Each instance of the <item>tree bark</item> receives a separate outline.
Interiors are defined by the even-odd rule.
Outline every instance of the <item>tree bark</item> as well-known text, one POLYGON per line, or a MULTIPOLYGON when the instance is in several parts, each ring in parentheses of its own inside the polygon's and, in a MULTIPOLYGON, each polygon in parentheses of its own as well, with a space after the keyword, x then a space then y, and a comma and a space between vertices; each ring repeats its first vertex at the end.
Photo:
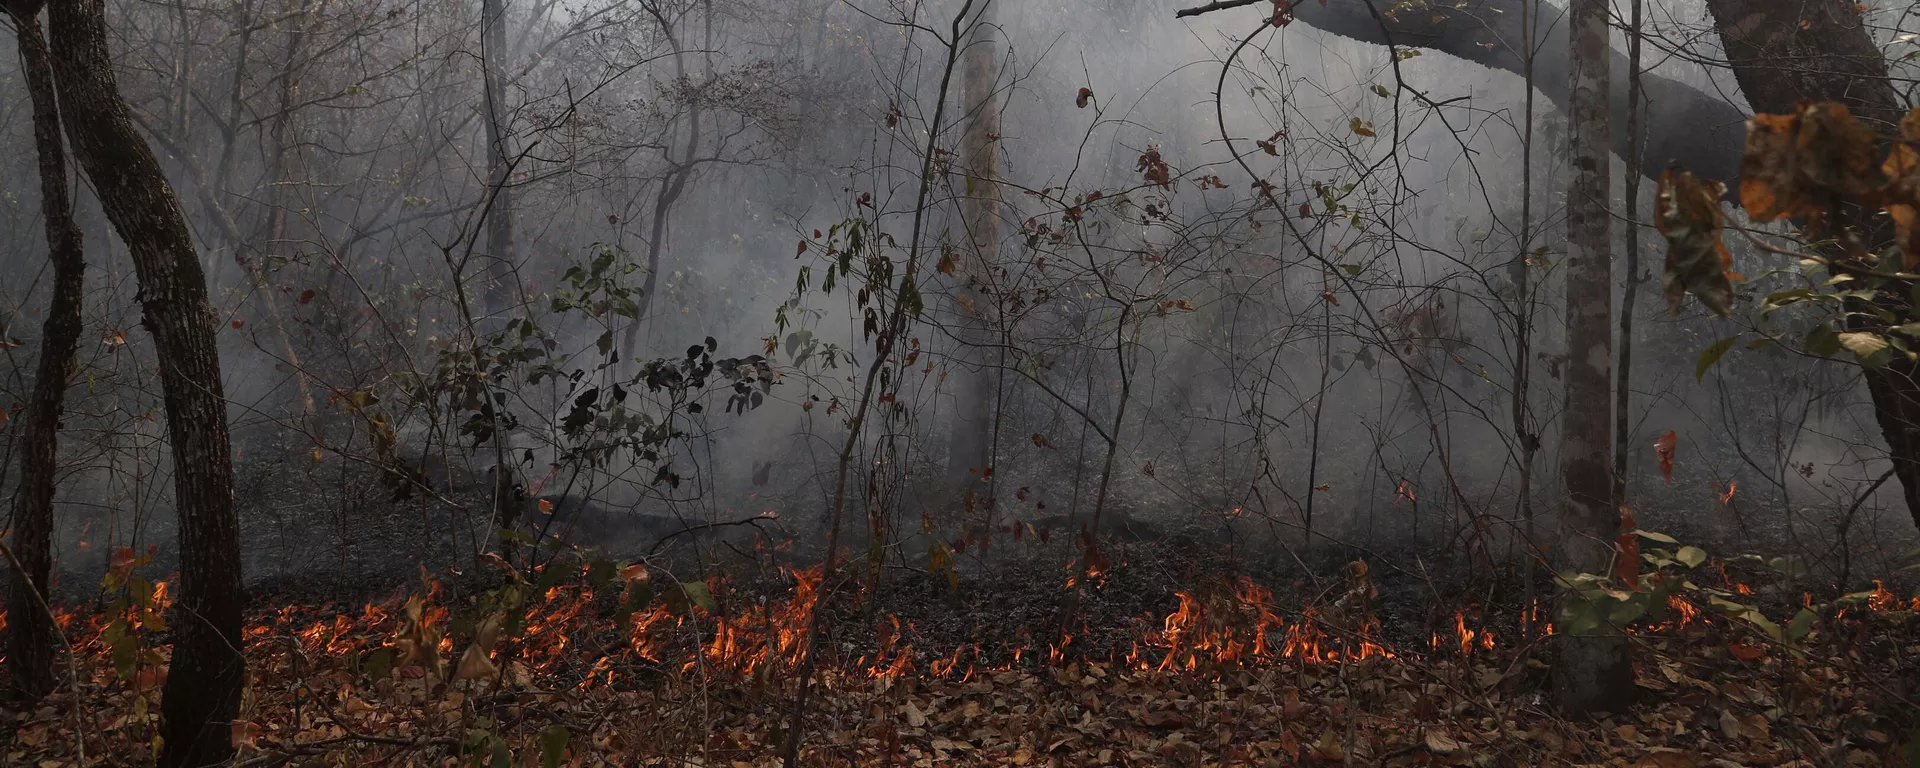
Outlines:
MULTIPOLYGON (((1901 112, 1885 59, 1851 3, 1785 3, 1774 0, 1707 0, 1732 71, 1752 109, 1747 111, 1717 96, 1657 75, 1642 76, 1647 144, 1638 151, 1640 174, 1654 179, 1673 160, 1700 176, 1728 183, 1730 201, 1738 206, 1738 182, 1745 135, 1744 120, 1753 112, 1786 113, 1802 100, 1838 101, 1863 118, 1884 127, 1894 125, 1901 112)), ((1525 0, 1467 0, 1460 5, 1388 15, 1384 26, 1373 18, 1366 3, 1295 3, 1295 20, 1327 33, 1380 45, 1389 43, 1434 50, 1518 75, 1525 66, 1525 0)), ((1920 365, 1902 359, 1887 367, 1862 371, 1913 524, 1920 528, 1920 365)), ((1535 22, 1535 86, 1563 112, 1569 111, 1570 84, 1566 25, 1551 16, 1535 22)), ((1612 57, 1610 94, 1613 119, 1622 119, 1630 100, 1625 57, 1612 57)), ((1879 248, 1891 240, 1884 217, 1867 217, 1863 240, 1879 248)), ((1905 298, 1885 293, 1875 302, 1883 309, 1910 311, 1905 298)), ((1630 158, 1628 133, 1612 136, 1614 151, 1630 158)), ((1854 307, 1850 323, 1865 323, 1862 305, 1854 307)))
MULTIPOLYGON (((1707 0, 1738 84, 1757 113, 1788 113, 1801 101, 1837 101, 1884 133, 1891 134, 1903 111, 1886 62, 1859 13, 1849 4, 1783 4, 1769 0, 1707 0)), ((1905 503, 1916 527, 1920 527, 1920 365, 1897 354, 1886 367, 1862 368, 1877 422, 1887 443, 1892 467, 1902 486, 1905 503)), ((1865 329, 1876 310, 1892 311, 1899 318, 1913 315, 1910 299, 1895 292, 1880 292, 1872 301, 1850 300, 1847 322, 1856 329, 1865 329)), ((1859 236, 1875 251, 1883 251, 1892 240, 1888 217, 1869 215, 1854 218, 1863 225, 1859 236)))
MULTIPOLYGON (((1292 8, 1296 21, 1324 32, 1362 42, 1432 50, 1514 74, 1522 74, 1528 61, 1525 52, 1529 38, 1536 51, 1533 61, 1534 87, 1563 113, 1569 113, 1572 94, 1568 19, 1549 5, 1534 19, 1531 39, 1526 35, 1530 15, 1523 7, 1529 0, 1462 0, 1385 14, 1385 26, 1374 18, 1367 2, 1296 2, 1292 8)), ((1737 180, 1748 113, 1720 97, 1668 78, 1647 74, 1642 79, 1644 98, 1659 108, 1647 111, 1647 143, 1641 154, 1640 172, 1647 178, 1657 178, 1669 162, 1678 160, 1702 178, 1737 180)), ((1629 101, 1628 58, 1608 48, 1608 113, 1614 124, 1624 125, 1629 101)), ((1609 143, 1620 157, 1629 157, 1629 135, 1615 131, 1609 143)))
MULTIPOLYGON (((1610 174, 1608 97, 1612 51, 1608 44, 1607 0, 1572 0, 1570 38, 1572 44, 1569 109, 1572 162, 1568 204, 1567 308, 1568 362, 1566 401, 1561 430, 1560 467, 1566 498, 1560 540, 1564 565, 1579 572, 1606 573, 1613 560, 1620 519, 1613 500, 1612 372, 1610 174)), ((1604 621, 1589 634, 1560 634, 1559 659, 1552 672, 1560 708, 1574 715, 1626 711, 1634 686, 1627 641, 1620 629, 1604 621)))
POLYGON ((997 32, 994 5, 985 4, 966 42, 962 98, 968 121, 961 139, 967 178, 961 209, 967 245, 955 255, 954 274, 958 282, 950 298, 959 324, 952 362, 954 405, 948 436, 949 458, 947 468, 949 486, 971 492, 979 487, 989 460, 994 379, 985 364, 981 349, 989 338, 987 303, 991 293, 980 289, 990 284, 999 241, 998 232, 997 136, 1000 130, 1000 105, 997 96, 997 32))
POLYGON ((50 54, 36 12, 15 15, 18 42, 32 107, 32 124, 41 185, 43 222, 54 272, 53 292, 44 323, 33 391, 20 433, 20 483, 13 501, 14 538, 12 547, 19 566, 11 575, 8 598, 9 614, 8 658, 16 689, 31 701, 50 693, 55 682, 56 638, 51 616, 46 611, 52 556, 51 540, 58 432, 69 378, 73 375, 82 323, 81 310, 85 266, 81 231, 74 220, 50 54))
POLYGON ((58 93, 68 138, 111 223, 128 248, 138 279, 143 324, 155 340, 173 461, 175 501, 179 517, 180 589, 173 629, 174 647, 162 702, 164 746, 158 764, 164 768, 217 765, 231 757, 230 723, 238 710, 246 670, 241 648, 242 591, 229 432, 215 333, 215 315, 208 299, 205 278, 176 195, 147 142, 135 129, 117 84, 107 34, 103 0, 54 0, 49 9, 58 93))
POLYGON ((493 201, 486 207, 487 251, 487 284, 483 296, 483 306, 490 324, 497 327, 500 315, 511 305, 517 265, 513 197, 509 176, 512 164, 508 151, 504 97, 505 74, 502 58, 508 55, 505 32, 506 15, 505 0, 482 0, 482 60, 489 191, 493 201))

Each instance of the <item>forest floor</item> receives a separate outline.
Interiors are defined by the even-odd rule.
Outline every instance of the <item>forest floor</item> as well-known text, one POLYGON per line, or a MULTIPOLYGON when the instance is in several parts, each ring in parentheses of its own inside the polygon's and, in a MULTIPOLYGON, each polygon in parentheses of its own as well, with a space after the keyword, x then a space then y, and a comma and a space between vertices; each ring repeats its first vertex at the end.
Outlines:
MULTIPOLYGON (((809 766, 1242 766, 1321 765, 1914 766, 1920 746, 1920 601, 1886 589, 1817 607, 1810 631, 1792 646, 1772 640, 1755 624, 1682 598, 1631 627, 1639 702, 1627 712, 1577 722, 1557 715, 1547 698, 1552 626, 1529 606, 1471 607, 1427 621, 1388 611, 1363 567, 1309 597, 1280 596, 1249 578, 1177 574, 1139 557, 1079 584, 1056 565, 1000 568, 993 583, 913 573, 874 587, 852 571, 827 612, 799 762, 809 766), (1080 595, 1065 634, 1061 627, 1066 594, 1080 595)), ((678 583, 640 568, 558 567, 523 575, 501 565, 489 588, 456 597, 450 581, 371 603, 262 606, 244 631, 252 681, 233 735, 241 766, 777 766, 788 738, 803 643, 819 602, 817 572, 770 571, 766 578, 678 583)), ((0 709, 0 763, 16 766, 151 764, 165 663, 166 587, 134 579, 131 555, 121 557, 111 605, 61 615, 75 678, 31 710, 0 709)))

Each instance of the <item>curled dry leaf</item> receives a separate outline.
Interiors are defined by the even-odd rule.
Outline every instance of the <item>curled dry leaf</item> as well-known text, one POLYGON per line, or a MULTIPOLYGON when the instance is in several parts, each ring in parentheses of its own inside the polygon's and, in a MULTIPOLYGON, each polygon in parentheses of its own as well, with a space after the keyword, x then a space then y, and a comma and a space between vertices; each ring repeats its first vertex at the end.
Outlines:
POLYGON ((1686 294, 1691 293, 1716 314, 1726 315, 1732 306, 1732 286, 1727 274, 1731 264, 1731 257, 1720 237, 1726 220, 1719 204, 1726 187, 1718 182, 1700 180, 1689 172, 1670 167, 1662 174, 1656 198, 1656 227, 1669 244, 1663 279, 1670 312, 1677 314, 1686 294))
POLYGON ((1082 87, 1078 92, 1075 103, 1078 108, 1086 108, 1095 94, 1090 88, 1082 87))
POLYGON ((1748 121, 1748 138, 1743 156, 1740 195, 1751 218, 1759 222, 1802 216, 1816 223, 1835 201, 1834 196, 1853 198, 1870 194, 1886 182, 1875 161, 1874 130, 1856 120, 1842 104, 1830 103, 1804 104, 1795 113, 1783 115, 1756 115, 1748 121))

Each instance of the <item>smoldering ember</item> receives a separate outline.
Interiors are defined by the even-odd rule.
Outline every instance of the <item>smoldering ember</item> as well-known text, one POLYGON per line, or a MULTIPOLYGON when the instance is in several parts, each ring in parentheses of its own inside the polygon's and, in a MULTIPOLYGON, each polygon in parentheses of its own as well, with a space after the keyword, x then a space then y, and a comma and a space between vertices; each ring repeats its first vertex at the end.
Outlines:
POLYGON ((1611 766, 1672 768, 1920 766, 1920 14, 1905 0, 540 0, 0 0, 0 568, 0 765, 30 767, 531 766, 1611 766))

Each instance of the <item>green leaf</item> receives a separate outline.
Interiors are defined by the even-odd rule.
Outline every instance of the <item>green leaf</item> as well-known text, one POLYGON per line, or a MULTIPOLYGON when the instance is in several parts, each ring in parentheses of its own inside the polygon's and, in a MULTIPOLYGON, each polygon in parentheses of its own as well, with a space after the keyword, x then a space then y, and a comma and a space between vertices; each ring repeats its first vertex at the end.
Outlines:
POLYGON ((1790 644, 1796 644, 1811 632, 1815 622, 1819 619, 1818 614, 1809 609, 1803 608, 1795 616, 1786 629, 1786 641, 1790 644))
POLYGON ((1714 343, 1702 352, 1696 366, 1696 381, 1703 379, 1705 373, 1723 357, 1739 339, 1741 335, 1737 334, 1714 343))
POLYGON ((692 603, 710 612, 717 610, 717 605, 707 585, 701 582, 692 582, 679 585, 692 603))
POLYGON ((566 750, 570 737, 570 733, 566 727, 561 725, 554 725, 541 732, 538 740, 541 751, 543 768, 558 768, 564 759, 566 750))
POLYGON ((495 741, 493 745, 491 760, 491 768, 512 768, 512 757, 508 748, 504 742, 495 741))
POLYGON ((1675 559, 1689 568, 1694 568, 1704 563, 1707 558, 1706 552, 1698 547, 1690 546, 1682 546, 1675 554, 1675 559))
POLYGON ((1392 94, 1383 86, 1375 83, 1372 87, 1372 91, 1377 95, 1383 98, 1390 98, 1392 94))

